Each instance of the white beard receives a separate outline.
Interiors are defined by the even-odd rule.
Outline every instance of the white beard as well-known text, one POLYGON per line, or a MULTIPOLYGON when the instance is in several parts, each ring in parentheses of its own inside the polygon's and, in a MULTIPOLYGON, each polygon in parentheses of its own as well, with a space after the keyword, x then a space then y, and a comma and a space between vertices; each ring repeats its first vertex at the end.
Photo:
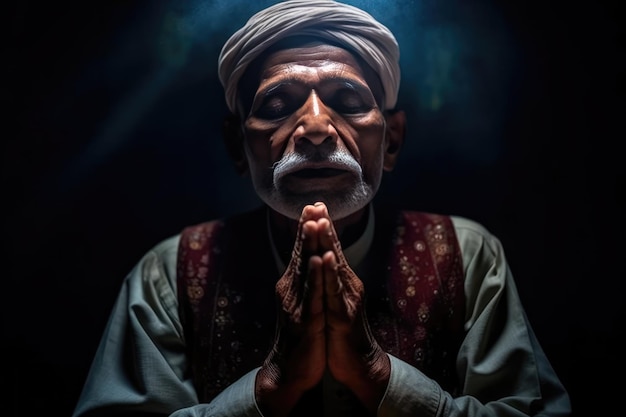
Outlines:
MULTIPOLYGON (((255 183, 255 188, 260 198, 271 208, 289 218, 296 220, 300 218, 304 206, 318 202, 325 202, 332 220, 338 220, 344 218, 366 206, 373 198, 380 182, 379 177, 373 187, 366 183, 363 177, 362 168, 350 153, 344 151, 336 150, 332 154, 325 156, 324 160, 330 162, 334 167, 338 167, 352 173, 354 177, 354 185, 349 188, 344 187, 333 190, 306 190, 296 193, 290 192, 281 186, 281 180, 288 174, 301 168, 303 164, 310 162, 311 158, 297 154, 290 154, 277 161, 272 168, 272 178, 271 183, 264 186, 255 183)), ((267 178, 266 182, 271 182, 267 178)))

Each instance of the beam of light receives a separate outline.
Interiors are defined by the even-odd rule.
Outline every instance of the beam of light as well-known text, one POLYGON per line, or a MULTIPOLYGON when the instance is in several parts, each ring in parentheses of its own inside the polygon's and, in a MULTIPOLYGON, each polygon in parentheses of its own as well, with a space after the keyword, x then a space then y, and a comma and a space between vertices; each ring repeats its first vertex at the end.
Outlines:
MULTIPOLYGON (((493 159, 498 157, 500 145, 498 133, 503 117, 505 97, 511 62, 507 34, 495 11, 479 2, 468 5, 454 1, 434 7, 435 3, 424 1, 347 0, 346 3, 363 8, 389 27, 396 35, 400 44, 402 73, 401 100, 421 113, 421 120, 446 118, 445 128, 468 133, 447 136, 456 142, 445 145, 459 150, 467 160, 493 159)), ((183 3, 173 2, 155 14, 161 22, 159 34, 152 39, 152 53, 157 55, 157 65, 122 98, 73 164, 67 167, 59 180, 63 187, 71 189, 132 140, 134 129, 144 121, 144 117, 159 101, 167 88, 186 66, 198 64, 189 60, 189 51, 194 48, 214 56, 213 64, 206 68, 207 76, 217 77, 217 55, 224 41, 254 13, 275 2, 271 1, 216 0, 212 1, 197 0, 183 3)), ((130 39, 138 34, 136 30, 127 33, 130 39)), ((109 59, 119 59, 114 49, 109 59)), ((406 151, 411 152, 410 140, 406 151)))
POLYGON ((88 144, 81 155, 76 159, 75 164, 69 167, 61 179, 61 183, 70 188, 78 181, 86 176, 114 154, 118 150, 129 143, 129 137, 136 126, 141 122, 142 118, 154 105, 163 89, 171 79, 175 70, 170 67, 164 67, 146 75, 130 93, 121 99, 111 115, 104 123, 100 131, 88 144))
MULTIPOLYGON (((187 60, 191 45, 191 38, 187 23, 184 18, 171 11, 166 11, 160 18, 161 23, 159 32, 152 42, 150 51, 156 55, 158 64, 151 66, 123 96, 117 100, 117 104, 101 124, 95 136, 88 141, 78 156, 62 172, 57 180, 58 187, 52 187, 47 183, 42 185, 43 192, 54 189, 68 191, 77 186, 122 148, 131 142, 134 129, 142 123, 145 117, 158 103, 163 93, 183 68, 188 64, 187 60)), ((111 50, 110 55, 90 66, 77 84, 89 82, 93 83, 103 66, 113 72, 118 71, 122 72, 126 65, 135 58, 131 55, 138 50, 143 51, 144 44, 137 28, 121 28, 116 49, 111 50)))
POLYGON ((249 3, 245 1, 204 1, 200 0, 187 3, 171 3, 163 10, 141 10, 142 14, 157 18, 160 22, 160 31, 149 44, 150 48, 145 53, 145 34, 140 33, 142 27, 126 27, 118 29, 116 48, 112 49, 109 55, 91 66, 77 83, 94 82, 103 68, 124 68, 125 62, 134 59, 131 53, 156 54, 157 64, 124 95, 118 101, 116 106, 102 124, 98 132, 57 178, 45 178, 41 188, 42 194, 47 194, 46 190, 68 191, 78 186, 104 163, 132 141, 134 129, 144 121, 144 117, 158 103, 163 93, 171 83, 189 63, 188 59, 191 48, 196 46, 215 56, 215 64, 206 69, 207 75, 216 74, 218 46, 253 13, 273 3, 273 1, 261 1, 249 3), (50 181, 56 182, 51 187, 50 181))
MULTIPOLYGON (((425 148, 416 151, 410 142, 406 150, 427 155, 431 148, 441 147, 456 150, 457 156, 469 163, 492 163, 501 155, 503 146, 501 133, 510 103, 507 96, 511 89, 517 51, 506 23, 491 1, 466 2, 454 0, 440 1, 416 0, 345 0, 344 2, 366 10, 394 32, 400 45, 402 77, 400 102, 408 107, 406 111, 419 113, 419 119, 428 123, 445 120, 438 139, 439 143, 424 141, 419 144, 425 148)), ((275 1, 248 2, 239 0, 218 0, 210 2, 197 0, 188 16, 195 42, 205 43, 214 36, 222 42, 250 16, 275 1)), ((435 154, 441 151, 432 149, 435 154)))

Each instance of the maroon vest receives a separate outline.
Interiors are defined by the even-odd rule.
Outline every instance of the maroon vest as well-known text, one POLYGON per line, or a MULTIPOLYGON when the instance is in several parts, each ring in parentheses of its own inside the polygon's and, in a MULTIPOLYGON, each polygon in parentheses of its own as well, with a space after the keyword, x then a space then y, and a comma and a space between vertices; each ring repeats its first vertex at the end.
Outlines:
MULTIPOLYGON (((280 276, 274 261, 267 231, 265 210, 257 210, 225 220, 207 222, 185 228, 181 235, 178 258, 178 279, 179 309, 190 360, 192 376, 200 401, 208 402, 226 387, 252 369, 261 365, 273 342, 276 319, 274 285, 280 276)), ((463 336, 464 304, 462 258, 452 223, 448 216, 419 212, 403 211, 391 213, 377 213, 374 243, 364 261, 367 273, 357 272, 364 283, 367 296, 366 305, 369 323, 378 342, 385 351, 420 369, 453 394, 458 388, 454 362, 463 336)))

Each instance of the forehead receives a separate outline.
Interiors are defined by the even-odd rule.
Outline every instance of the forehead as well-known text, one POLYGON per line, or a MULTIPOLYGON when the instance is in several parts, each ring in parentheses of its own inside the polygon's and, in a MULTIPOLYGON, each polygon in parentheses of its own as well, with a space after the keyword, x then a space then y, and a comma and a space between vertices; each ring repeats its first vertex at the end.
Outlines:
POLYGON ((279 83, 286 80, 290 77, 295 78, 306 73, 315 72, 323 75, 328 79, 345 77, 349 74, 352 81, 359 82, 371 91, 378 105, 382 108, 384 95, 381 81, 377 74, 361 59, 342 47, 331 45, 326 42, 306 37, 294 37, 280 41, 251 63, 242 77, 238 86, 238 111, 242 118, 246 117, 263 82, 266 87, 273 82, 279 83), (276 78, 270 79, 273 74, 276 78))
POLYGON ((366 74, 358 60, 348 51, 336 46, 318 43, 277 50, 269 55, 261 64, 259 90, 269 83, 285 79, 308 84, 320 82, 337 78, 349 78, 367 85, 368 81, 366 74))

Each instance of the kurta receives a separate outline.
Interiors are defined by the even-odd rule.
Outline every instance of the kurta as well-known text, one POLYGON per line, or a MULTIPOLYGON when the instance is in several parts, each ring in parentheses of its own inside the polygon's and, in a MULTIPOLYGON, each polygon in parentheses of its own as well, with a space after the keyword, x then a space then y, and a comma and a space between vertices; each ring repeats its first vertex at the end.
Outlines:
MULTIPOLYGON (((569 416, 571 412, 569 397, 541 348, 526 317, 501 245, 498 239, 478 223, 461 217, 450 216, 462 258, 463 301, 462 333, 458 348, 451 352, 458 386, 452 389, 431 376, 427 371, 399 358, 398 351, 387 351, 391 362, 391 375, 387 389, 378 409, 378 416, 434 417, 439 416, 569 416)), ((262 416, 254 399, 254 380, 258 367, 251 369, 227 387, 209 403, 201 403, 193 383, 186 340, 180 318, 177 282, 177 263, 180 239, 179 234, 163 241, 147 253, 126 277, 102 339, 74 415, 145 415, 181 417, 186 416, 262 416)), ((364 235, 352 246, 344 249, 348 262, 365 284, 375 291, 376 281, 388 265, 372 265, 370 261, 381 259, 375 254, 381 251, 379 234, 366 231, 386 229, 386 219, 371 215, 364 235)), ((326 403, 330 404, 327 415, 338 415, 343 391, 329 382, 323 394, 326 403)), ((274 308, 273 285, 267 285, 266 292, 258 296, 270 311, 274 308)), ((404 297, 396 297, 393 301, 398 305, 409 302, 413 295, 407 280, 404 297)), ((274 283, 283 269, 278 255, 266 267, 275 269, 274 283)), ((258 241, 258 245, 274 249, 270 242, 258 241)), ((236 294, 220 302, 235 302, 236 294)))

